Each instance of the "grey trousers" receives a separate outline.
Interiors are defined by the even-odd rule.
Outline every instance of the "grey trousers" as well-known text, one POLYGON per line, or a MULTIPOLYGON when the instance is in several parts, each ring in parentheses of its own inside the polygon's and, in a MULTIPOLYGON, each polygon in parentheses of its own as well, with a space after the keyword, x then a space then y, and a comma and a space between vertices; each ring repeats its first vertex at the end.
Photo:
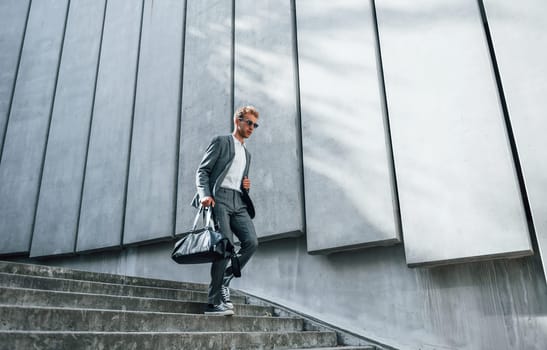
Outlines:
MULTIPOLYGON (((215 198, 215 205, 213 209, 214 217, 219 226, 220 231, 233 242, 233 236, 236 235, 241 243, 241 247, 238 253, 240 262, 241 268, 245 266, 258 247, 258 243, 254 225, 246 209, 246 205, 242 200, 240 192, 228 189, 220 188, 217 192, 215 198)), ((226 269, 230 259, 224 259, 213 262, 211 268, 211 281, 208 292, 208 303, 216 305, 221 303, 220 289, 222 285, 228 286, 233 276, 230 268, 226 269)))

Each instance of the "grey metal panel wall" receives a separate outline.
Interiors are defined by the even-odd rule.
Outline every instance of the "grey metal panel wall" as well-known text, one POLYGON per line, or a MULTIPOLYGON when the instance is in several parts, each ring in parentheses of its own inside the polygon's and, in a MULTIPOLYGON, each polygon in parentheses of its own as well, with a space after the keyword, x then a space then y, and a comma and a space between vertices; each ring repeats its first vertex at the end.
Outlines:
POLYGON ((30 5, 28 0, 23 1, 19 0, 5 0, 0 3, 0 23, 2 23, 2 27, 0 31, 0 156, 2 152, 3 144, 8 118, 11 100, 13 93, 14 82, 16 78, 20 52, 23 43, 23 39, 28 10, 30 5))
POLYGON ((161 1, 145 0, 135 109, 124 233, 124 244, 172 236, 174 230, 178 143, 178 126, 180 102, 180 91, 184 2, 179 0, 167 0, 161 1))
POLYGON ((252 184, 252 195, 257 214, 255 221, 259 238, 265 238, 288 234, 302 234, 304 230, 301 145, 300 138, 299 117, 297 111, 297 99, 293 45, 293 20, 290 0, 278 1, 274 0, 266 1, 245 0, 236 2, 235 11, 235 70, 234 74, 235 94, 235 108, 249 104, 255 105, 261 114, 259 122, 262 126, 254 132, 247 146, 252 155, 252 165, 249 176, 252 184))
POLYGON ((195 172, 208 144, 214 136, 221 134, 228 134, 231 130, 232 101, 231 94, 232 74, 231 70, 232 50, 232 5, 231 1, 197 0, 188 0, 187 5, 186 28, 181 125, 177 210, 176 233, 186 232, 190 230, 195 213, 190 204, 196 190, 195 181, 195 172))
POLYGON ((125 204, 125 195, 135 87, 143 1, 109 0, 107 5, 94 107, 83 192, 77 244, 77 251, 81 251, 119 246, 121 242, 125 204))
POLYGON ((390 158, 386 143, 387 133, 385 128, 376 51, 377 49, 371 2, 358 0, 330 1, 308 1, 296 1, 303 145, 308 251, 313 252, 339 250, 365 245, 388 244, 398 242, 399 238, 396 221, 390 158), (342 234, 332 234, 342 229, 342 234))
POLYGON ((0 221, 2 225, 2 238, 0 242, 0 253, 20 253, 29 251, 44 154, 60 56, 67 11, 67 1, 45 0, 32 2, 24 45, 12 105, 0 167, 0 221))
POLYGON ((449 0, 441 2, 429 0, 408 1, 377 1, 378 18, 397 175, 407 263, 411 265, 441 263, 531 254, 531 245, 524 211, 490 57, 477 2, 473 0, 449 0))
POLYGON ((525 181, 539 248, 543 261, 544 273, 547 273, 547 164, 545 153, 547 142, 545 135, 547 127, 547 2, 539 0, 530 0, 517 2, 509 1, 494 1, 486 0, 484 2, 509 113, 525 181))
POLYGON ((101 34, 105 7, 105 1, 87 0, 79 0, 70 2, 69 11, 54 105, 52 115, 35 223, 30 255, 37 256, 72 253, 76 241, 78 220, 90 122, 95 86, 101 34))

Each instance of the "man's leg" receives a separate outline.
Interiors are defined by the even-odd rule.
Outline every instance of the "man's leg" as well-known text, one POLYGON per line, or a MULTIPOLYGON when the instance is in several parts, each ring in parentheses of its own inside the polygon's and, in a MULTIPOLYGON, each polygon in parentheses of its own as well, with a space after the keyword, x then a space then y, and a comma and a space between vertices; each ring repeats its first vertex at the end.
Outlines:
POLYGON ((221 259, 223 260, 218 260, 212 263, 211 270, 211 282, 208 289, 208 304, 217 305, 221 304, 221 296, 220 291, 222 286, 224 273, 228 264, 229 259, 221 259))
MULTIPOLYGON (((229 258, 226 259, 218 260, 212 263, 211 270, 211 281, 208 292, 208 304, 218 305, 221 304, 221 294, 220 294, 224 273, 229 262, 229 258)), ((214 218, 219 227, 220 232, 231 240, 233 236, 232 232, 230 229, 230 213, 232 210, 229 206, 229 202, 226 197, 228 196, 220 191, 217 195, 215 207, 213 208, 214 218)))
POLYGON ((258 241, 254 225, 245 208, 244 211, 239 211, 233 214, 231 220, 231 224, 232 230, 241 242, 241 248, 238 254, 240 255, 239 259, 242 269, 247 263, 255 252, 258 246, 258 241))
MULTIPOLYGON (((258 241, 254 225, 246 209, 245 205, 242 201, 240 196, 238 194, 236 201, 236 209, 230 216, 230 226, 231 230, 238 238, 241 243, 241 248, 238 253, 241 269, 245 266, 255 252, 258 246, 258 241)), ((224 275, 223 286, 228 286, 233 276, 231 269, 229 267, 224 275)))

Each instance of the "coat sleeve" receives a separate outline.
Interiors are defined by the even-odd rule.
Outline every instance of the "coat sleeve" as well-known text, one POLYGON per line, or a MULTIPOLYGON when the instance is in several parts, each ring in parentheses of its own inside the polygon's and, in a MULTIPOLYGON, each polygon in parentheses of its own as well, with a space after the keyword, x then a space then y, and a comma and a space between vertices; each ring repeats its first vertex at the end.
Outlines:
POLYGON ((197 194, 199 198, 203 198, 208 196, 212 196, 211 191, 210 180, 210 176, 213 169, 219 157, 220 153, 220 141, 218 137, 215 137, 211 142, 207 148, 205 153, 201 161, 196 173, 196 180, 197 194))

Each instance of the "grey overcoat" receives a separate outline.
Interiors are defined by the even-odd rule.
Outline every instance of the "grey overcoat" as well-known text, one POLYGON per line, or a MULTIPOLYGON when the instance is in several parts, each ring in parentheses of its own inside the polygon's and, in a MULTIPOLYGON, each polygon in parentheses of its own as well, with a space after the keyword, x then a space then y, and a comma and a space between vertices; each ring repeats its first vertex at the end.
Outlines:
MULTIPOLYGON (((224 179, 235 156, 235 148, 232 134, 224 136, 218 136, 213 139, 207 148, 198 168, 196 174, 196 182, 197 192, 192 201, 193 207, 199 207, 200 199, 207 196, 211 196, 215 198, 216 192, 224 179)), ((254 208, 246 190, 242 192, 248 208, 249 214, 254 218, 254 208)), ((251 156, 245 147, 246 160, 246 164, 244 172, 244 176, 248 176, 251 159, 251 156)))

